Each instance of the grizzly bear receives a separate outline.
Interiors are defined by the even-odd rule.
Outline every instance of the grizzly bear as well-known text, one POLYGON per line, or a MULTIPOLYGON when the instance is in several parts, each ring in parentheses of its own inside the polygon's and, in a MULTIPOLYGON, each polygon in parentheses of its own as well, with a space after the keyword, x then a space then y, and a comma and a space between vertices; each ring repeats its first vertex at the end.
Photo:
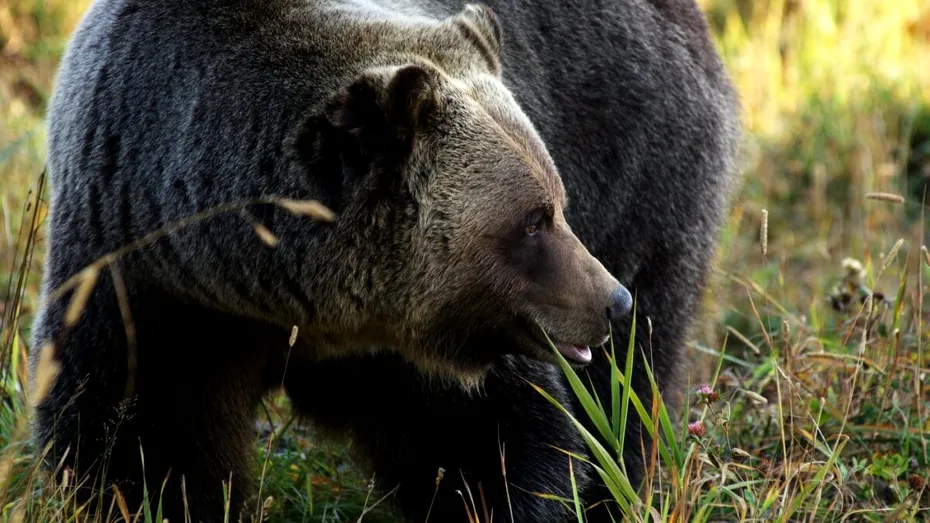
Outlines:
MULTIPOLYGON (((737 154, 742 136, 739 99, 716 50, 703 15, 693 0, 614 0, 601 4, 521 0, 488 2, 501 26, 497 33, 504 81, 534 124, 557 166, 570 202, 564 214, 582 243, 634 294, 637 320, 636 349, 647 355, 664 399, 671 408, 683 382, 680 368, 685 342, 699 307, 730 200, 738 186, 737 154)), ((390 499, 409 522, 467 522, 466 504, 484 522, 487 509, 494 521, 535 522, 578 521, 573 511, 544 493, 571 500, 573 471, 588 523, 623 521, 611 494, 594 471, 577 459, 570 464, 566 451, 594 460, 574 426, 529 384, 540 386, 598 435, 563 375, 549 364, 518 355, 501 355, 475 395, 454 385, 430 382, 395 354, 377 353, 289 371, 288 393, 298 409, 316 425, 352 440, 354 452, 385 493, 394 489, 390 499)), ((645 459, 650 456, 651 442, 635 414, 630 414, 623 459, 633 488, 642 486, 645 459)), ((579 371, 581 380, 606 403, 611 396, 610 365, 605 350, 594 350, 592 361, 579 371)), ((630 336, 631 317, 612 321, 612 337, 621 370, 630 336)), ((641 359, 633 361, 632 385, 649 410, 652 391, 641 359)))
MULTIPOLYGON (((563 3, 518 1, 469 6, 444 0, 353 1, 326 0, 96 0, 82 18, 65 51, 49 108, 48 164, 51 188, 42 306, 34 324, 32 376, 49 360, 60 370, 47 392, 38 397, 32 429, 47 468, 71 468, 84 482, 80 500, 110 496, 113 483, 134 510, 143 500, 142 481, 170 521, 222 521, 228 493, 234 521, 253 490, 253 415, 264 394, 283 386, 299 413, 326 433, 353 439, 359 457, 386 490, 398 487, 394 503, 409 521, 457 521, 465 518, 460 490, 481 491, 498 519, 511 512, 516 521, 557 521, 569 514, 562 505, 535 493, 567 494, 570 483, 565 449, 586 453, 578 433, 527 382, 542 386, 577 414, 551 348, 582 368, 603 398, 611 388, 603 348, 610 334, 623 347, 629 334, 630 288, 636 295, 638 320, 650 319, 648 349, 662 387, 675 384, 680 351, 704 283, 733 182, 735 147, 739 138, 737 102, 699 12, 690 0, 619 1, 598 9, 563 3), (329 208, 304 216, 309 201, 329 208), (434 498, 439 467, 447 471, 434 498)), ((632 479, 641 477, 644 440, 634 422, 625 454, 632 479)), ((587 502, 604 496, 603 488, 576 462, 575 475, 587 502)), ((644 373, 637 365, 632 383, 645 396, 644 373)))

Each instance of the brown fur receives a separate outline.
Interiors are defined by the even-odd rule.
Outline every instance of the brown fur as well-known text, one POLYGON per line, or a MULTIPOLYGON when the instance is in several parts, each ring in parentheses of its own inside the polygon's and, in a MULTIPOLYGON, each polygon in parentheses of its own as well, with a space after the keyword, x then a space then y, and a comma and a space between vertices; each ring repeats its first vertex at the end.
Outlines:
POLYGON ((552 358, 540 328, 556 340, 567 344, 598 345, 608 334, 607 308, 619 284, 573 235, 564 218, 565 192, 557 170, 536 130, 499 79, 500 35, 496 20, 488 9, 471 6, 436 27, 392 32, 373 49, 354 39, 353 62, 369 64, 326 103, 327 123, 339 132, 344 157, 365 160, 361 170, 379 173, 363 181, 374 195, 371 200, 359 199, 346 211, 328 250, 339 253, 351 274, 336 275, 334 279, 354 278, 373 267, 380 273, 357 285, 352 297, 363 304, 351 311, 342 294, 328 295, 334 313, 320 316, 313 324, 301 326, 306 343, 325 357, 378 345, 394 347, 423 370, 474 383, 498 354, 463 354, 459 349, 473 336, 505 337, 518 342, 520 352, 539 358, 552 358), (535 283, 503 253, 520 241, 521 219, 541 208, 548 226, 543 260, 548 270, 535 283), (341 245, 345 238, 358 243, 359 227, 371 227, 367 245, 341 245), (410 200, 385 200, 383 195, 401 193, 410 200), (395 51, 389 36, 403 38, 395 51), (357 217, 367 213, 368 223, 360 224, 357 217))
MULTIPOLYGON (((78 29, 64 58, 49 115, 49 159, 53 193, 44 288, 45 297, 83 266, 153 230, 221 204, 277 195, 296 200, 318 200, 336 212, 334 223, 320 223, 276 207, 251 208, 244 214, 215 216, 120 258, 119 283, 105 270, 73 329, 62 329, 66 301, 47 302, 36 319, 34 347, 55 341, 62 372, 38 407, 34 426, 38 448, 55 443, 46 464, 78 465, 92 475, 109 459, 108 481, 115 480, 134 502, 139 501, 139 440, 145 448, 145 477, 156 486, 168 472, 188 480, 195 517, 214 517, 220 484, 233 470, 236 495, 247 493, 249 420, 262 394, 282 383, 283 361, 300 366, 294 380, 313 374, 313 367, 376 351, 392 351, 428 375, 474 388, 504 354, 523 354, 539 360, 553 359, 546 337, 564 345, 598 345, 609 335, 609 319, 628 308, 619 283, 577 238, 566 221, 566 191, 548 149, 502 79, 500 26, 489 9, 470 5, 452 16, 432 19, 382 10, 364 2, 350 5, 327 1, 191 2, 180 0, 97 0, 78 29), (117 286, 135 322, 135 340, 126 340, 117 286), (302 342, 289 354, 283 342, 295 324, 302 342), (127 417, 111 446, 111 421, 127 417), (278 239, 272 247, 254 236, 255 229, 278 239), (134 393, 123 408, 128 382, 134 393)), ((179 497, 168 501, 176 520, 179 497)))

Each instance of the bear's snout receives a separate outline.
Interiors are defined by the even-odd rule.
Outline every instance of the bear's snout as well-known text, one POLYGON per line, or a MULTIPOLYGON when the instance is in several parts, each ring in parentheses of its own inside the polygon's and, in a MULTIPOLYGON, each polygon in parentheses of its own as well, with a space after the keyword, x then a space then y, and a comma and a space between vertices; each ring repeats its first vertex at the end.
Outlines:
POLYGON ((627 315, 632 308, 632 297, 630 293, 623 285, 619 285, 610 295, 610 304, 607 309, 607 315, 610 320, 617 320, 627 315))

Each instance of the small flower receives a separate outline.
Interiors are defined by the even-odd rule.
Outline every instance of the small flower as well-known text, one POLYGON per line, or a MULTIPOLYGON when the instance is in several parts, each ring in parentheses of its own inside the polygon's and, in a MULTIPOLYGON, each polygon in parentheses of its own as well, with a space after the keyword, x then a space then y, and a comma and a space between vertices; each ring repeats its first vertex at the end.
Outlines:
POLYGON ((689 435, 700 438, 706 434, 706 430, 702 421, 696 421, 688 424, 688 429, 689 435))
POLYGON ((846 279, 852 283, 857 284, 866 277, 865 270, 861 262, 855 259, 847 257, 842 260, 841 264, 846 273, 846 279))
POLYGON ((719 394, 709 387, 705 385, 699 388, 696 392, 699 397, 705 402, 709 404, 716 402, 719 398, 719 394))

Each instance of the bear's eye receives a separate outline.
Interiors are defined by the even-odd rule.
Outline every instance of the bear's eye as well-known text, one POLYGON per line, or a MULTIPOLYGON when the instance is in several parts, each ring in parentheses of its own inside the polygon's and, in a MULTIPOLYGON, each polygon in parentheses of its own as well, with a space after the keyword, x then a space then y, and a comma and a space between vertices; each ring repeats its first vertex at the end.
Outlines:
POLYGON ((524 222, 526 224, 524 230, 527 236, 532 236, 538 232, 545 229, 547 216, 544 210, 540 209, 529 214, 526 218, 524 222))

